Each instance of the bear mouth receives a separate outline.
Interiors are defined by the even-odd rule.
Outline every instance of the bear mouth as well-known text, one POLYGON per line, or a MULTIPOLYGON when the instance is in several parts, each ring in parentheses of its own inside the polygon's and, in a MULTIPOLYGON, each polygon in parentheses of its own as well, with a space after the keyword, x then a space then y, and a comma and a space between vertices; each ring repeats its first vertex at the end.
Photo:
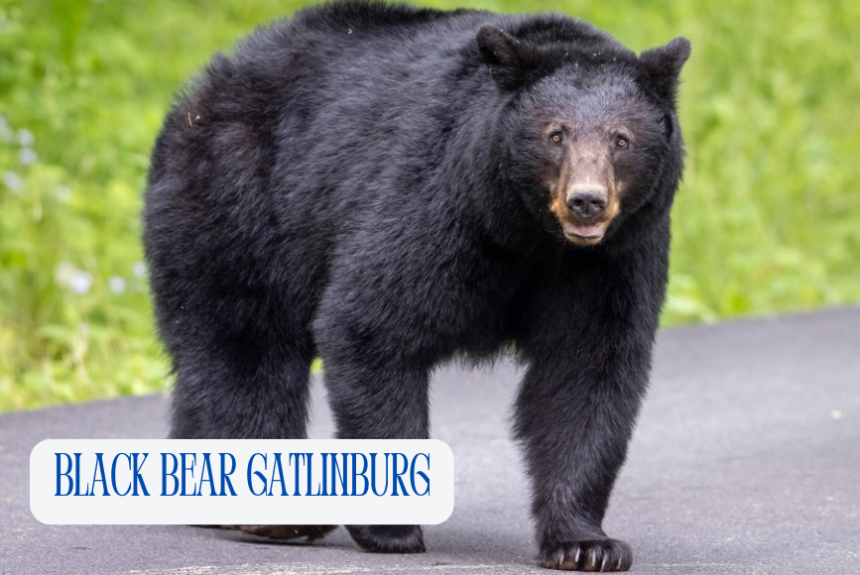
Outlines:
POLYGON ((562 227, 565 237, 572 242, 579 245, 594 245, 600 242, 605 234, 609 222, 586 223, 581 223, 565 222, 562 227))

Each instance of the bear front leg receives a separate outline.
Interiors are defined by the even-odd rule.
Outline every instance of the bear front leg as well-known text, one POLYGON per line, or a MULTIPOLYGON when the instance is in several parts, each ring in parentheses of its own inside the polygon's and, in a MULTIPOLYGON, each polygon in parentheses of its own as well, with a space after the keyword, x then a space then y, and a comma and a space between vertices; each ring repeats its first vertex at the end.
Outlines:
POLYGON ((627 352, 606 341, 601 349, 586 345, 579 352, 572 350, 566 352, 573 357, 546 358, 533 364, 524 379, 517 406, 517 433, 525 448, 528 472, 533 484, 533 512, 537 526, 541 564, 548 568, 590 571, 626 571, 632 565, 632 553, 624 542, 609 538, 602 529, 602 523, 614 482, 624 459, 645 384, 644 358, 636 356, 645 352, 627 352))
POLYGON ((516 433, 523 446, 528 471, 533 487, 532 507, 537 529, 541 564, 548 568, 590 571, 625 571, 632 565, 632 554, 626 543, 606 536, 602 523, 614 482, 626 457, 627 447, 648 382, 652 347, 665 285, 665 258, 648 259, 634 253, 617 259, 582 257, 569 266, 561 265, 557 276, 543 280, 525 312, 530 319, 518 344, 528 367, 517 400, 516 433))

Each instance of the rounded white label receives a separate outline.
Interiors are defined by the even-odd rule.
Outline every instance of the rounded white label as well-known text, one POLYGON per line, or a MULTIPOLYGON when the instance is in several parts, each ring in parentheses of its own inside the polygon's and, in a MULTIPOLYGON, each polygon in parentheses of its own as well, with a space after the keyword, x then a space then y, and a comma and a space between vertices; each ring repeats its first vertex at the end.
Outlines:
POLYGON ((454 502, 454 463, 452 450, 440 440, 44 440, 32 449, 30 463, 30 504, 33 515, 45 524, 440 524, 452 514, 454 502))

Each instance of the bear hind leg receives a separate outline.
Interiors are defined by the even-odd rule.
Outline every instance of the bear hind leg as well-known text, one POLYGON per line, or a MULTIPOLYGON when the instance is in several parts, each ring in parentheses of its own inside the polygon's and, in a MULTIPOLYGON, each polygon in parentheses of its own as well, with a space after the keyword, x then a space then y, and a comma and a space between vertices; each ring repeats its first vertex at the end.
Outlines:
POLYGON ((170 438, 176 439, 198 439, 213 438, 236 439, 299 439, 305 437, 308 413, 309 373, 312 353, 295 350, 273 349, 258 349, 251 351, 249 345, 240 350, 208 349, 202 356, 182 357, 177 359, 177 381, 174 391, 170 438))
MULTIPOLYGON (((174 394, 171 438, 207 438, 298 439, 306 437, 309 372, 314 350, 309 342, 304 347, 288 349, 273 342, 270 346, 260 345, 264 341, 256 337, 251 340, 238 338, 243 341, 254 341, 254 345, 246 348, 209 354, 205 357, 184 357, 177 361, 179 376, 174 394)), ((309 542, 322 538, 335 529, 334 525, 221 525, 214 526, 272 539, 285 540, 304 538, 309 542)))

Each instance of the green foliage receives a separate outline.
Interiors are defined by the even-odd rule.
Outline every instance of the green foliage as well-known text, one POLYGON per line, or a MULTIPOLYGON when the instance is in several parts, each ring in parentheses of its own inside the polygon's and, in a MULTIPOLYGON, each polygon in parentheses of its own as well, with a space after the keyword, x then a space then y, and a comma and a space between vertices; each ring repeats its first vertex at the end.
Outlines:
MULTIPOLYGON (((226 50, 253 26, 287 14, 304 2, 164 0, 0 0, 0 410, 159 390, 169 385, 167 362, 154 335, 139 241, 141 196, 151 145, 172 96, 214 50, 226 50)), ((542 3, 541 8, 579 16, 603 28, 637 51, 685 34, 693 42, 693 57, 685 69, 680 108, 689 151, 686 177, 675 209, 672 273, 664 325, 804 309, 860 301, 860 161, 860 58, 860 3, 786 1, 776 5, 743 0, 609 3, 595 0, 542 3)), ((497 2, 425 2, 435 7, 467 6, 510 12, 537 9, 537 4, 509 0, 497 2)))

